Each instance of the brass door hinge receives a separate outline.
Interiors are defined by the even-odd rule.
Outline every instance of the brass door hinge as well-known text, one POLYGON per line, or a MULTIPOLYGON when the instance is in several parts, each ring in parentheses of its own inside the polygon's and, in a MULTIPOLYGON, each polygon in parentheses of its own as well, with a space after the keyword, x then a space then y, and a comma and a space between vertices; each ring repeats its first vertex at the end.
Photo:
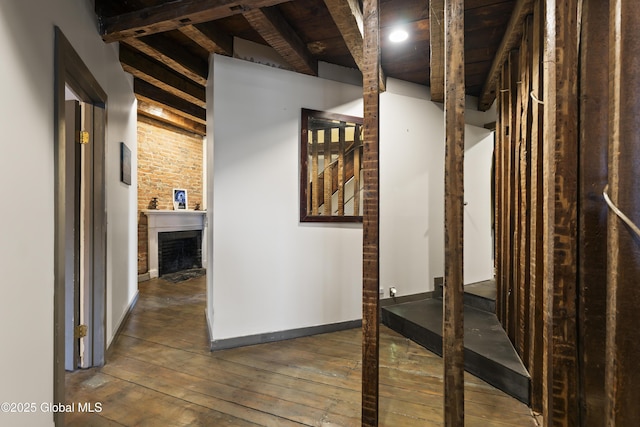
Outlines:
POLYGON ((87 336, 87 325, 77 325, 74 330, 74 338, 79 339, 87 336))
POLYGON ((80 131, 79 136, 79 143, 82 144, 88 144, 89 142, 89 132, 87 131, 80 131))

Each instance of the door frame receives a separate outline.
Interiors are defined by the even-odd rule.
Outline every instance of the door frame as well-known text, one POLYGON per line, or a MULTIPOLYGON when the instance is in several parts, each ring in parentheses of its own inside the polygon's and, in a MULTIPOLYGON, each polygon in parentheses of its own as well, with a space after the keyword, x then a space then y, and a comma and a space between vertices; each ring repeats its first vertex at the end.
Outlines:
MULTIPOLYGON (((54 274, 54 403, 65 403, 65 285, 68 278, 65 273, 65 267, 69 256, 74 256, 65 251, 66 236, 74 231, 68 229, 68 219, 75 214, 73 200, 67 200, 66 188, 67 168, 65 153, 67 149, 65 111, 65 85, 69 86, 82 101, 95 106, 94 121, 94 157, 92 163, 94 169, 93 198, 93 243, 90 249, 94 266, 93 271, 93 323, 89 333, 92 337, 93 353, 93 366, 103 365, 106 348, 106 205, 105 176, 106 114, 107 96, 59 27, 55 26, 54 78, 54 274)), ((64 413, 55 413, 54 418, 56 425, 64 425, 64 413)))

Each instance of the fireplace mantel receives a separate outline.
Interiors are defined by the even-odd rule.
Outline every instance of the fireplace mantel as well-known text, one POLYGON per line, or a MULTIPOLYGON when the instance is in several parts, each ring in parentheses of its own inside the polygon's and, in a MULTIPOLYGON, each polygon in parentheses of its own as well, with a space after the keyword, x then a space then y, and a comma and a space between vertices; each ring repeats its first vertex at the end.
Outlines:
POLYGON ((143 212, 148 218, 148 236, 149 274, 150 278, 158 277, 159 273, 158 266, 158 233, 163 232, 198 230, 203 231, 202 242, 202 266, 206 268, 206 239, 205 235, 206 219, 206 211, 184 210, 144 210, 143 212))

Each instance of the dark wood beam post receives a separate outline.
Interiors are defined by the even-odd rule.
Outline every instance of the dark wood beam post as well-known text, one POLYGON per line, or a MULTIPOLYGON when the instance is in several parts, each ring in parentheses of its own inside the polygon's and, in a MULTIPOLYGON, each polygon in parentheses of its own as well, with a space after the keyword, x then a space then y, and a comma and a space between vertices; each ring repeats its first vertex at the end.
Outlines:
POLYGON ((602 344, 606 339, 607 228, 607 207, 601 192, 607 182, 609 134, 608 121, 609 86, 608 82, 609 30, 609 0, 583 0, 583 11, 580 47, 581 53, 580 88, 580 165, 579 194, 580 199, 579 220, 579 242, 580 254, 578 267, 579 323, 580 385, 581 414, 584 425, 605 425, 605 396, 602 392, 605 388, 606 349, 602 344))
POLYGON ((445 165, 445 260, 443 330, 444 394, 444 416, 445 426, 464 426, 464 347, 463 310, 463 226, 464 204, 464 118, 465 96, 464 53, 464 0, 445 0, 445 19, 444 40, 445 50, 445 136, 446 142, 445 165))
POLYGON ((557 426, 580 426, 579 413, 578 388, 576 282, 577 278, 577 218, 578 126, 577 69, 578 61, 577 32, 578 0, 545 0, 546 8, 544 38, 544 149, 544 221, 543 228, 544 266, 544 377, 543 413, 546 424, 557 426))
POLYGON ((530 328, 529 357, 528 369, 531 376, 531 407, 538 412, 542 412, 543 379, 543 276, 544 272, 543 245, 541 237, 543 224, 543 139, 543 105, 541 100, 543 89, 541 74, 542 55, 543 11, 540 0, 534 3, 533 20, 533 53, 531 65, 531 92, 529 96, 535 101, 531 104, 532 116, 531 139, 531 174, 530 181, 531 201, 529 214, 531 220, 530 227, 530 264, 530 328))
POLYGON ((434 102, 444 102, 444 0, 429 0, 429 20, 430 42, 430 84, 431 100, 434 102))
POLYGON ((364 176, 363 209, 363 309, 362 332, 363 337, 362 386, 362 426, 378 426, 378 384, 379 362, 379 110, 380 54, 379 31, 379 0, 364 0, 364 64, 363 71, 364 135, 362 171, 364 176))
POLYGON ((610 109, 609 186, 608 193, 613 204, 637 227, 635 232, 630 224, 625 224, 619 215, 610 209, 608 219, 608 287, 606 367, 606 387, 607 401, 605 426, 625 426, 640 425, 640 406, 637 401, 640 391, 640 371, 637 366, 640 353, 640 332, 638 326, 640 299, 640 235, 636 234, 640 221, 640 129, 638 118, 640 114, 640 73, 640 37, 640 3, 636 0, 612 0, 610 20, 610 109))
POLYGON ((530 179, 531 169, 531 143, 532 119, 530 91, 531 93, 531 84, 530 65, 532 60, 533 42, 533 18, 530 14, 524 23, 523 41, 520 50, 521 55, 519 95, 521 106, 520 157, 520 238, 519 259, 520 269, 518 301, 519 311, 518 315, 519 341, 518 346, 521 357, 528 368, 529 338, 531 329, 530 320, 530 242, 531 238, 530 231, 530 219, 529 210, 531 203, 531 183, 530 179))

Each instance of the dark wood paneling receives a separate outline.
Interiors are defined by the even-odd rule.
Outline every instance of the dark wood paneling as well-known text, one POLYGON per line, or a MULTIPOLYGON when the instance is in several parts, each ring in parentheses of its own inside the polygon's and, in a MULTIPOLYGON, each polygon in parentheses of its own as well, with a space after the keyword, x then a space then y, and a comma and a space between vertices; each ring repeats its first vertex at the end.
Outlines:
POLYGON ((544 253, 545 271, 544 275, 545 331, 545 382, 544 417, 547 423, 559 426, 579 426, 577 339, 576 281, 577 277, 577 210, 578 114, 577 84, 578 76, 577 0, 547 0, 544 39, 545 52, 544 61, 545 101, 544 116, 544 185, 545 189, 544 212, 544 253))
POLYGON ((540 1, 536 1, 534 6, 531 72, 531 91, 529 96, 534 101, 531 105, 532 118, 530 159, 531 163, 530 193, 531 191, 530 208, 530 288, 529 292, 530 304, 528 369, 531 376, 531 407, 538 412, 542 412, 543 374, 543 263, 543 241, 542 237, 543 223, 543 143, 543 105, 539 102, 542 97, 543 90, 542 79, 542 54, 543 12, 540 1))
POLYGON ((608 209, 602 195, 602 190, 607 183, 609 130, 608 125, 608 108, 609 90, 608 79, 609 29, 608 21, 609 9, 609 0, 584 0, 583 5, 583 15, 581 31, 580 112, 580 130, 579 227, 578 244, 580 252, 578 268, 580 375, 581 381, 580 395, 583 426, 605 426, 605 347, 601 346, 606 339, 607 225, 606 221, 608 209))
POLYGON ((507 65, 508 78, 507 83, 508 122, 507 151, 507 164, 506 177, 507 181, 506 204, 506 222, 508 229, 506 235, 507 265, 506 274, 507 291, 506 300, 506 325, 505 329, 512 342, 516 344, 517 316, 516 298, 517 292, 517 284, 514 279, 519 260, 516 256, 516 246, 515 233, 517 205, 516 200, 516 165, 520 165, 516 160, 517 136, 517 96, 519 75, 518 70, 519 54, 517 50, 512 50, 508 56, 507 65))
MULTIPOLYGON (((638 281, 640 274, 640 237, 613 212, 609 210, 608 221, 608 286, 606 368, 606 391, 607 397, 606 426, 632 426, 640 424, 640 405, 636 402, 640 392, 640 370, 637 365, 640 352, 640 331, 638 327, 638 308, 640 304, 640 288, 638 281)), ((640 81, 638 73, 640 69, 640 3, 635 0, 613 0, 611 4, 609 61, 610 95, 609 118, 610 122, 609 171, 608 175, 610 199, 637 228, 640 224, 640 139, 638 128, 638 118, 640 114, 640 81)))

